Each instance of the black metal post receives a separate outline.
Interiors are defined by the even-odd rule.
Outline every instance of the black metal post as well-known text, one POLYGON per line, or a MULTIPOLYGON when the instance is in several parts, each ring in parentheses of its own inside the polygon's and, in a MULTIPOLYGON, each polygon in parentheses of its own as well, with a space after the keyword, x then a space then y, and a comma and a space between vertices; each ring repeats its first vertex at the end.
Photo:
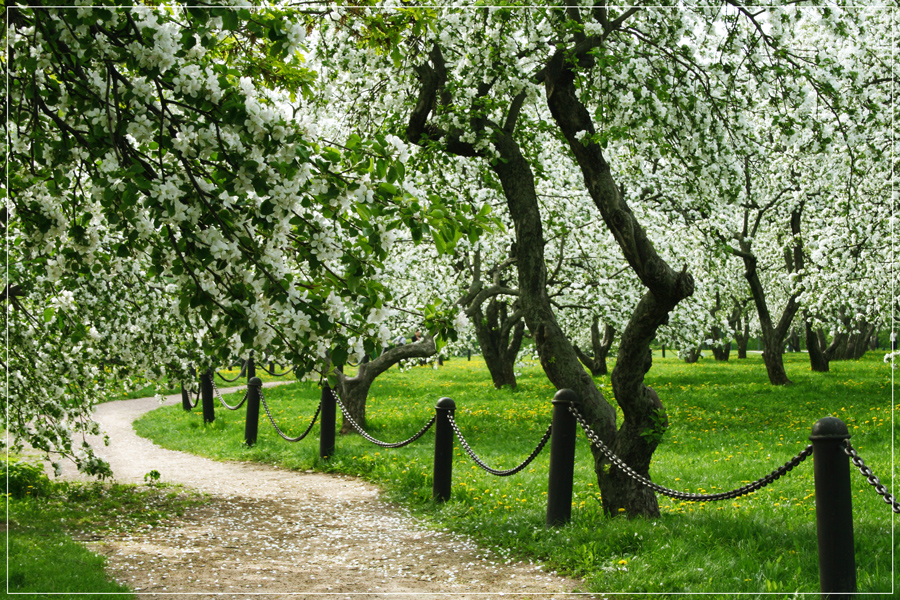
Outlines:
POLYGON ((443 396, 436 405, 435 441, 433 494, 433 499, 439 502, 449 501, 451 495, 453 450, 455 434, 450 423, 449 416, 453 414, 456 408, 454 400, 443 396))
POLYGON ((467 348, 467 361, 471 361, 471 348, 467 348))
POLYGON ((212 369, 209 369, 200 375, 201 385, 202 405, 204 422, 211 423, 215 420, 214 408, 213 373, 212 369))
POLYGON ((246 375, 248 380, 254 377, 256 377, 256 373, 255 364, 253 356, 253 351, 250 351, 249 357, 246 366, 246 375))
POLYGON ((552 399, 553 411, 551 435, 548 495, 546 526, 551 527, 565 524, 570 521, 573 489, 574 461, 577 421, 568 408, 577 402, 577 395, 571 389, 560 389, 552 399))
MULTIPOLYGON (((181 386, 182 400, 182 406, 185 411, 191 411, 193 407, 191 402, 190 393, 189 391, 185 389, 183 385, 181 386)), ((196 382, 196 368, 192 366, 190 370, 193 378, 194 382, 196 382)))
POLYGON ((248 387, 247 408, 245 430, 245 441, 249 447, 256 443, 258 435, 258 424, 262 381, 257 377, 251 377, 248 382, 248 387))
POLYGON ((662 358, 665 358, 666 354, 666 348, 665 344, 662 344, 662 358))
POLYGON ((322 387, 320 418, 320 458, 327 459, 331 457, 335 450, 336 407, 336 402, 330 387, 326 384, 322 387))
POLYGON ((190 396, 189 392, 185 388, 183 384, 181 386, 182 406, 183 410, 187 411, 191 411, 192 407, 191 408, 190 396))
POLYGON ((857 588, 856 579, 849 458, 843 451, 843 441, 850 438, 847 427, 841 420, 834 417, 825 417, 816 422, 809 438, 813 446, 816 511, 821 597, 825 600, 832 600, 852 598, 857 588))

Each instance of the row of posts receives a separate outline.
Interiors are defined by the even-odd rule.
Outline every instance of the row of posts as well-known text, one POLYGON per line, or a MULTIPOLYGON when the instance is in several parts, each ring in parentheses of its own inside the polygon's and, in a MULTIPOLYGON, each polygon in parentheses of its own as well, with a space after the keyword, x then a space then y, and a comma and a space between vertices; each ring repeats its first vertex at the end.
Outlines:
MULTIPOLYGON (((839 418, 825 417, 813 426, 810 437, 813 449, 820 584, 823 599, 850 598, 856 591, 856 580, 849 459, 843 449, 844 441, 850 438, 847 427, 839 418)), ((553 397, 546 526, 553 527, 564 525, 571 519, 577 422, 569 407, 577 404, 577 396, 573 390, 561 389, 553 397)), ((435 441, 433 475, 433 499, 439 503, 451 498, 453 457, 455 436, 449 417, 456 411, 455 401, 444 396, 436 404, 435 441)), ((320 426, 320 457, 325 460, 334 455, 335 448, 337 404, 329 386, 324 386, 321 395, 320 426)), ((245 442, 252 446, 257 441, 261 380, 255 376, 255 368, 251 357, 247 365, 248 389, 245 442)), ((204 422, 214 421, 212 375, 211 370, 201 375, 201 388, 204 422)), ((183 390, 183 408, 192 409, 187 395, 183 390)))

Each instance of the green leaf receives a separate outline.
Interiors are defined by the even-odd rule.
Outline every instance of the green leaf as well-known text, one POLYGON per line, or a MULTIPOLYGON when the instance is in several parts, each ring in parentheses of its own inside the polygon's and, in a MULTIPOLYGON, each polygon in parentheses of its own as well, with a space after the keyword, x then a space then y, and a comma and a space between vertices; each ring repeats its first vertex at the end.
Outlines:
MULTIPOLYGON (((221 13, 217 16, 221 16, 223 28, 230 31, 238 30, 239 26, 239 11, 235 9, 220 9, 221 13)), ((218 10, 213 9, 214 15, 218 10)))
POLYGON ((345 348, 341 347, 335 347, 331 352, 330 356, 331 358, 333 368, 337 368, 341 367, 346 364, 348 357, 348 352, 345 348))
POLYGON ((208 22, 210 16, 209 9, 197 7, 188 7, 187 9, 190 16, 201 24, 204 24, 208 22))

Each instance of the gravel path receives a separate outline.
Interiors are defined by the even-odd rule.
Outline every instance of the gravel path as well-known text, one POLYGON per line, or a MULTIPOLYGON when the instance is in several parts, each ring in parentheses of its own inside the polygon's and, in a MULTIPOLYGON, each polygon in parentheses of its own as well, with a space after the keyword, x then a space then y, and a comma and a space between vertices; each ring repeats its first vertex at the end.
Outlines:
MULTIPOLYGON (((169 598, 225 595, 235 598, 249 598, 253 593, 289 598, 344 598, 362 600, 389 598, 439 598, 470 599, 500 597, 519 599, 569 599, 594 597, 571 592, 579 588, 581 582, 562 578, 529 563, 508 563, 464 537, 426 528, 400 508, 379 500, 379 489, 355 478, 288 471, 257 464, 213 461, 185 453, 163 449, 133 433, 132 422, 142 414, 160 406, 155 398, 110 402, 97 407, 96 418, 110 437, 109 447, 94 439, 98 453, 110 462, 118 482, 144 483, 144 475, 155 468, 164 482, 177 483, 209 494, 209 503, 171 526, 94 539, 87 545, 108 557, 108 570, 114 578, 151 597, 169 598)), ((170 396, 165 404, 180 403, 180 396, 170 396)))

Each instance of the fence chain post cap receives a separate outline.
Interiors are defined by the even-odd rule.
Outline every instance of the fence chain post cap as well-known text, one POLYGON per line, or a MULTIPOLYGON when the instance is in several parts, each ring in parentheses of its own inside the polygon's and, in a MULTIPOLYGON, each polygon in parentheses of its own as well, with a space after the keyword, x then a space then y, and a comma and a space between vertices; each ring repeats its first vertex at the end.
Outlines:
POLYGON ((835 417, 824 417, 816 422, 811 431, 809 441, 849 439, 851 436, 845 423, 841 420, 835 417))
POLYGON ((262 386, 262 382, 260 378, 256 377, 253 377, 248 380, 248 386, 251 386, 258 387, 262 386))
POLYGON ((552 400, 552 404, 568 404, 577 407, 578 395, 571 389, 564 388, 557 391, 552 400))
POLYGON ((455 411, 456 406, 454 401, 448 397, 443 397, 438 400, 436 407, 438 409, 442 409, 451 410, 455 411))

